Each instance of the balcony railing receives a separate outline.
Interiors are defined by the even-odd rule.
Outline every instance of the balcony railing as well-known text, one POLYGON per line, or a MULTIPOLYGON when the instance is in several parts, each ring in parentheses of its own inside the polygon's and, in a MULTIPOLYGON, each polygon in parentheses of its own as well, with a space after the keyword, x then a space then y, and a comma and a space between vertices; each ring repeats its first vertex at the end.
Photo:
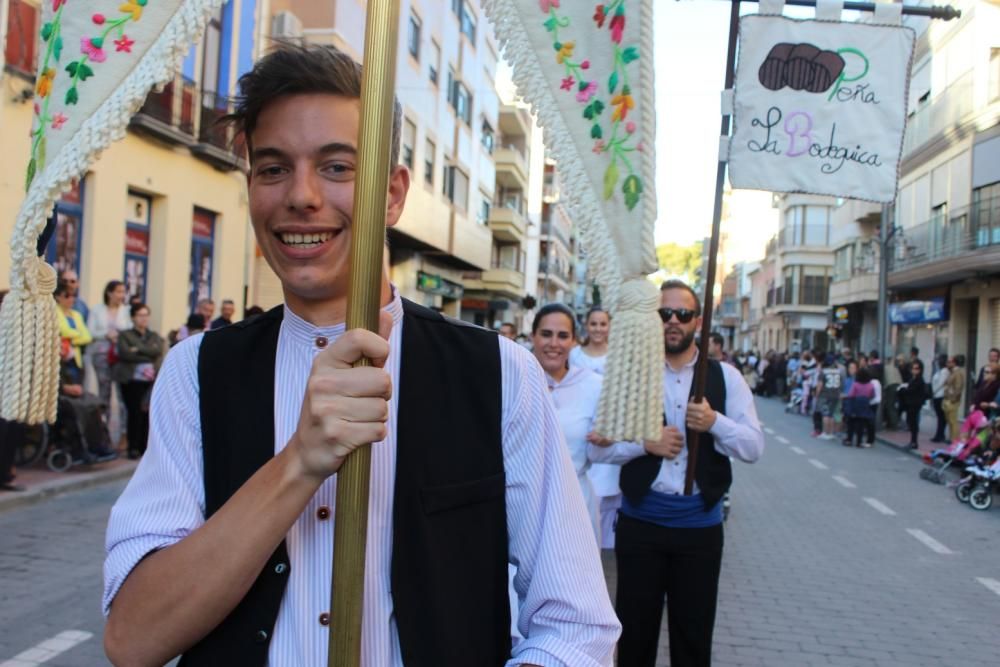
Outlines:
POLYGON ((151 91, 139 111, 132 119, 133 128, 170 143, 189 145, 194 142, 194 114, 196 91, 194 85, 184 82, 170 82, 159 92, 151 91))
POLYGON ((232 110, 232 102, 228 97, 209 91, 201 91, 200 118, 197 144, 190 149, 194 154, 222 169, 245 168, 244 145, 235 141, 231 126, 221 123, 222 118, 232 110))
POLYGON ((890 270, 901 270, 952 257, 987 247, 1000 245, 1000 197, 980 201, 970 206, 957 209, 946 216, 938 216, 922 224, 902 229, 893 240, 893 248, 889 256, 890 270))
POLYGON ((971 70, 955 81, 924 107, 915 112, 908 120, 905 135, 903 153, 904 158, 921 146, 939 136, 949 128, 960 126, 963 118, 974 110, 974 102, 973 71, 971 70))
POLYGON ((571 245, 569 234, 563 227, 550 221, 551 222, 544 222, 541 226, 541 235, 556 236, 568 249, 571 245))

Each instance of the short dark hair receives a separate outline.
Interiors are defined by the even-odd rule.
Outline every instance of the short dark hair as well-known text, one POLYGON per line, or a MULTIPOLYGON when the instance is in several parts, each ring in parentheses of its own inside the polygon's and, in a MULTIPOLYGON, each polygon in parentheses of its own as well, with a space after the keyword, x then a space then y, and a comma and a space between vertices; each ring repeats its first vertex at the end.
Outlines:
POLYGON ((55 289, 53 295, 57 297, 62 296, 70 296, 76 293, 74 291, 69 285, 66 281, 59 280, 55 289))
POLYGON ((505 327, 510 327, 511 329, 516 331, 516 327, 514 323, 510 322, 502 322, 500 326, 501 328, 507 326, 505 327))
POLYGON ((678 289, 687 291, 692 297, 695 303, 695 309, 699 317, 702 313, 702 308, 701 301, 695 290, 682 280, 675 279, 671 279, 663 282, 660 287, 661 292, 673 289, 678 289))
POLYGON ((595 305, 588 310, 584 318, 585 323, 589 320, 590 316, 595 313, 603 313, 607 315, 610 322, 611 317, 610 313, 604 308, 598 305, 595 305))
POLYGON ((1000 354, 1000 348, 992 347, 994 348, 990 348, 989 353, 992 353, 996 352, 999 356, 1000 354))
POLYGON ((121 281, 117 280, 110 280, 106 285, 104 289, 103 296, 103 301, 105 305, 109 305, 110 297, 111 293, 115 291, 119 286, 123 286, 125 284, 121 281))
POLYGON ((857 372, 855 376, 855 381, 859 383, 867 383, 871 381, 872 377, 870 371, 866 368, 860 368, 857 372))
MULTIPOLYGON (((273 50, 255 63, 254 67, 239 78, 239 94, 235 99, 235 110, 222 118, 219 122, 232 125, 238 133, 242 134, 247 146, 249 159, 252 163, 252 135, 257 126, 259 116, 268 104, 283 96, 301 94, 326 93, 360 100, 362 83, 362 66, 346 53, 332 46, 310 45, 297 45, 286 42, 278 42, 273 50)), ((394 99, 392 129, 391 165, 398 164, 402 109, 398 99, 394 99)))
POLYGON ((137 315, 139 311, 144 309, 149 310, 148 306, 144 303, 140 301, 132 303, 130 307, 130 315, 133 319, 137 315))
POLYGON ((187 317, 186 325, 189 330, 193 329, 200 330, 204 329, 206 325, 206 321, 204 315, 197 313, 192 313, 187 317))
POLYGON ((915 347, 911 347, 910 352, 911 356, 919 356, 919 348, 914 346, 915 347))
POLYGON ((720 347, 724 347, 725 340, 721 333, 712 331, 709 335, 710 342, 714 343, 720 347))
POLYGON ((231 305, 235 306, 235 302, 231 299, 224 299, 221 304, 223 306, 227 305, 231 305))
POLYGON ((566 315, 570 321, 571 325, 571 333, 575 338, 576 332, 576 322, 574 313, 569 307, 562 303, 555 302, 547 304, 539 309, 536 313, 533 320, 531 330, 533 335, 536 333, 542 319, 550 314, 559 313, 566 315))

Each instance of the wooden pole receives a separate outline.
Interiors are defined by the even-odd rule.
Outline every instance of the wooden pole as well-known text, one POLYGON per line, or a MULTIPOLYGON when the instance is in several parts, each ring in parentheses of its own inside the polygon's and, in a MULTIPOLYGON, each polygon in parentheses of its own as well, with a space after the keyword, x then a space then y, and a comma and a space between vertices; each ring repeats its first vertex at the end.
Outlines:
MULTIPOLYGON (((697 402, 704 398, 708 364, 708 343, 712 327, 712 315, 714 307, 714 286, 717 267, 717 257, 719 245, 723 192, 727 164, 726 160, 720 158, 717 168, 717 176, 712 227, 708 257, 708 265, 705 277, 705 291, 702 314, 703 319, 699 347, 699 356, 695 371, 693 398, 697 402)), ((725 90, 733 89, 740 6, 740 0, 731 0, 731 7, 725 83, 725 90)), ((691 495, 693 491, 694 474, 697 461, 699 440, 697 434, 688 429, 686 435, 688 454, 684 491, 685 495, 691 495)), ((728 137, 730 132, 730 116, 725 114, 722 117, 720 137, 728 137)))
MULTIPOLYGON (((358 149, 353 209, 350 286, 346 329, 363 328, 378 332, 386 211, 390 164, 399 10, 399 0, 368 0, 367 10, 358 149)), ((345 461, 337 475, 330 629, 328 667, 359 667, 361 658, 362 621, 371 452, 369 444, 355 450, 345 461)), ((355 366, 368 366, 370 360, 362 359, 355 366)))

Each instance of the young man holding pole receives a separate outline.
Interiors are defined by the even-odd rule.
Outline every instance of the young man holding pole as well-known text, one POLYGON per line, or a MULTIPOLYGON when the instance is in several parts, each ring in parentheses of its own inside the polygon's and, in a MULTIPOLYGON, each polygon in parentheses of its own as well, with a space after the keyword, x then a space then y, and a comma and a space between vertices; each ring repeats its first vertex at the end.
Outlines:
POLYGON ((660 442, 591 445, 591 460, 623 464, 620 483, 624 497, 617 526, 616 549, 618 578, 616 608, 624 629, 617 654, 620 666, 655 667, 664 596, 667 601, 669 640, 672 667, 708 667, 711 663, 711 650, 723 543, 722 499, 731 484, 730 456, 752 464, 763 452, 764 438, 756 414, 752 393, 738 371, 730 365, 709 359, 705 401, 689 403, 699 351, 693 340, 702 323, 700 300, 692 289, 682 281, 672 280, 661 285, 661 309, 665 341, 664 388, 664 424, 660 442), (692 495, 683 495, 689 457, 687 438, 699 438, 692 495))
MULTIPOLYGON (((339 621, 329 614, 336 474, 351 451, 373 442, 363 610, 362 665, 607 665, 620 628, 608 601, 597 549, 574 473, 564 449, 541 371, 528 352, 493 333, 451 320, 401 299, 382 274, 380 335, 359 329, 344 332, 359 120, 360 66, 334 49, 285 47, 261 60, 241 81, 242 96, 233 121, 246 135, 251 164, 248 179, 251 218, 260 248, 283 285, 285 304, 261 316, 182 342, 168 356, 153 394, 149 451, 109 519, 105 572, 106 650, 115 664, 161 664, 182 653, 182 665, 224 664, 290 666, 326 664, 329 631, 339 621), (524 639, 511 649, 507 562, 517 565, 514 587, 520 599, 517 626, 524 639), (363 356, 375 366, 351 368, 363 356)), ((410 180, 406 167, 394 166, 389 179, 386 225, 400 219, 410 180)), ((397 107, 392 136, 395 165, 400 121, 397 107)))

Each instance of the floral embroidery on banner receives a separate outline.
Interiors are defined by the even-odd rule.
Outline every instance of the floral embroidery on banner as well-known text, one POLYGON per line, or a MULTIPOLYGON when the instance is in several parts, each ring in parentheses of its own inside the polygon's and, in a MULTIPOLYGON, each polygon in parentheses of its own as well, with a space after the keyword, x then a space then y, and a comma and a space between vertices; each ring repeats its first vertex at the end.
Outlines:
POLYGON ((560 90, 575 92, 576 101, 583 105, 582 116, 591 123, 590 137, 594 140, 592 151, 599 155, 606 154, 610 159, 603 178, 603 199, 610 200, 620 188, 627 209, 632 210, 640 200, 644 185, 629 157, 630 153, 643 150, 643 145, 635 135, 637 124, 628 117, 635 108, 635 102, 629 82, 630 66, 641 57, 637 46, 622 46, 627 24, 625 0, 611 0, 606 4, 597 4, 592 18, 598 30, 607 28, 613 47, 613 69, 602 91, 599 82, 585 73, 590 69, 590 60, 575 60, 576 41, 560 39, 560 30, 570 28, 571 20, 557 11, 560 7, 560 0, 539 0, 539 8, 548 17, 544 22, 545 29, 552 34, 556 63, 564 68, 565 75, 560 84, 560 90), (609 121, 603 121, 603 114, 609 103, 612 108, 609 121))
MULTIPOLYGON (((46 49, 39 70, 40 74, 36 86, 36 95, 42 101, 34 105, 37 122, 32 134, 31 156, 27 171, 25 188, 29 187, 36 174, 45 166, 47 129, 60 130, 71 118, 62 112, 50 113, 51 94, 56 77, 62 75, 58 68, 65 42, 62 35, 63 11, 69 0, 51 0, 53 18, 43 25, 40 34, 46 49)), ((110 20, 101 13, 92 14, 91 19, 99 34, 92 37, 82 37, 80 43, 80 57, 67 64, 63 70, 71 79, 63 101, 66 106, 76 105, 80 100, 79 85, 97 74, 91 64, 105 63, 110 55, 108 37, 113 36, 114 53, 131 53, 135 41, 125 34, 125 24, 140 20, 143 10, 150 0, 128 0, 118 7, 122 15, 110 20)))

